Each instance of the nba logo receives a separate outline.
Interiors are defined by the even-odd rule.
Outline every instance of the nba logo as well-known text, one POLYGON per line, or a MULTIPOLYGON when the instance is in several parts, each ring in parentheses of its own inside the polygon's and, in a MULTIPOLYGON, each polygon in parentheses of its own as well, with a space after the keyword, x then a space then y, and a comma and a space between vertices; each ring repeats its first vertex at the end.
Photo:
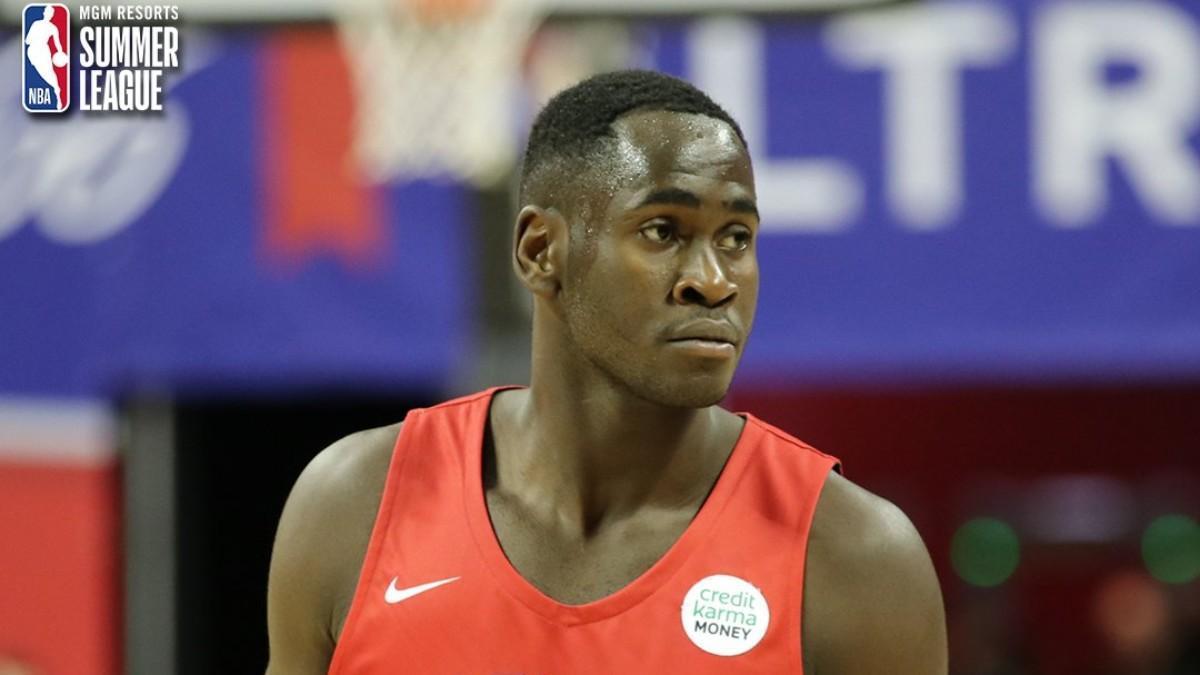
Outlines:
POLYGON ((23 14, 23 60, 22 101, 24 110, 35 113, 60 113, 66 111, 70 103, 70 12, 65 4, 30 4, 25 6, 23 14))

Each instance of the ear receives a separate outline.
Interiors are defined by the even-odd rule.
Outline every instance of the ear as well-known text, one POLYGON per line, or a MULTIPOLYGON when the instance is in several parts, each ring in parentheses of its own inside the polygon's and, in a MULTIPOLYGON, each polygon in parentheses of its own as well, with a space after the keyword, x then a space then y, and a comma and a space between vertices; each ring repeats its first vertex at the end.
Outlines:
POLYGON ((556 296, 560 287, 560 280, 565 269, 568 231, 565 219, 556 210, 533 206, 525 206, 518 215, 515 228, 513 268, 521 282, 533 293, 546 297, 556 296))

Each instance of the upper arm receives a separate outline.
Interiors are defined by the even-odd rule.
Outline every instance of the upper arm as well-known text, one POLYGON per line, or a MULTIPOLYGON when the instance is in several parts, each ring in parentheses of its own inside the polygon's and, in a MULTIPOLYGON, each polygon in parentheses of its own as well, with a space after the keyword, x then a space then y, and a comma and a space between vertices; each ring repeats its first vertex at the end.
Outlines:
POLYGON ((806 652, 811 652, 812 670, 805 675, 942 675, 948 671, 945 617, 940 588, 927 550, 909 519, 896 506, 859 488, 838 475, 831 475, 817 508, 810 540, 805 588, 804 642, 806 652))
POLYGON ((269 675, 325 675, 332 658, 339 626, 352 598, 383 488, 391 446, 399 425, 350 435, 318 454, 303 471, 289 496, 280 519, 272 554, 268 585, 268 629, 270 648, 269 675))

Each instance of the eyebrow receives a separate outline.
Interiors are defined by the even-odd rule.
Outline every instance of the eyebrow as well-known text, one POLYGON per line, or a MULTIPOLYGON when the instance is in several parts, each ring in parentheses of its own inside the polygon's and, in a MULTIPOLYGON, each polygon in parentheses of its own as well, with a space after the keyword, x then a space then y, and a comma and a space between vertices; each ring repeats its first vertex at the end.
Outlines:
POLYGON ((651 193, 638 204, 636 208, 641 208, 652 205, 663 204, 683 206, 694 208, 699 208, 701 204, 701 200, 694 194, 688 191, 677 188, 665 188, 651 193))
POLYGON ((723 206, 728 209, 735 212, 740 213, 750 214, 754 216, 756 220, 760 220, 757 208, 754 202, 748 199, 741 198, 723 202, 723 206))
MULTIPOLYGON (((701 205, 701 199, 693 193, 679 188, 667 188, 650 193, 637 205, 638 209, 648 206, 661 204, 683 206, 698 209, 701 205)), ((759 215, 755 204, 752 200, 741 198, 721 202, 723 207, 738 213, 752 214, 757 220, 759 215)))

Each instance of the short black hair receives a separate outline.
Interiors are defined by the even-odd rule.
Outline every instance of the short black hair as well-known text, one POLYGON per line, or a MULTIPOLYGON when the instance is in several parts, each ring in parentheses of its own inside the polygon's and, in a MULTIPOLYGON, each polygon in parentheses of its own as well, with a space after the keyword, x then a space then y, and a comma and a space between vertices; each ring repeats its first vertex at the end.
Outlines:
POLYGON ((747 144, 739 126, 729 114, 702 91, 684 80, 650 70, 622 70, 592 76, 555 95, 538 114, 531 129, 524 156, 520 184, 520 202, 526 204, 530 180, 543 165, 562 159, 588 160, 606 141, 614 138, 612 124, 622 116, 633 112, 664 111, 704 115, 727 123, 734 131, 745 148, 747 144))

